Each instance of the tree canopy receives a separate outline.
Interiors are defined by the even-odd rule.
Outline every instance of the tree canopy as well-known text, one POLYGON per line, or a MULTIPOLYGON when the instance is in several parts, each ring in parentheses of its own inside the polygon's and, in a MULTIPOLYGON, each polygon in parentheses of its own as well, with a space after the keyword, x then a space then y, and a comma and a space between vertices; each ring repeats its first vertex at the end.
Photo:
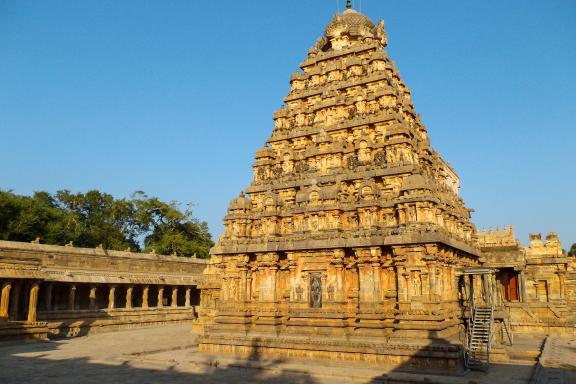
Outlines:
POLYGON ((213 242, 206 223, 194 218, 189 204, 184 211, 177 202, 164 202, 154 197, 147 196, 144 192, 138 191, 129 199, 116 199, 109 194, 94 190, 83 193, 72 193, 66 189, 52 194, 45 192, 37 192, 30 196, 17 195, 9 191, 0 191, 0 239, 14 241, 32 241, 39 237, 43 243, 61 245, 71 242, 78 247, 96 247, 100 245, 107 249, 117 250, 154 251, 159 254, 173 254, 209 258, 209 250, 213 242))
POLYGON ((576 243, 574 243, 573 245, 572 243, 570 250, 568 251, 568 255, 571 256, 576 256, 576 243))

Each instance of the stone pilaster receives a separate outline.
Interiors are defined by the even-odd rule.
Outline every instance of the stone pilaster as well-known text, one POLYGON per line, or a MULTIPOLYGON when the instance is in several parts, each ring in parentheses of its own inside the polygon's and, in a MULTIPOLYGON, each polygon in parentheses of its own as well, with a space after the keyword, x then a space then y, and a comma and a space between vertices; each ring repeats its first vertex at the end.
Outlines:
POLYGON ((163 302, 164 290, 164 286, 158 286, 157 306, 159 308, 163 308, 163 302))
POLYGON ((37 311, 37 307, 39 288, 39 283, 34 281, 31 285, 29 294, 28 309, 27 323, 32 323, 36 321, 37 311))
POLYGON ((126 295, 125 308, 130 309, 133 307, 132 304, 133 291, 133 287, 132 285, 128 285, 126 289, 126 295))
POLYGON ((172 287, 171 298, 171 307, 177 307, 178 305, 177 301, 178 297, 178 287, 172 287))
POLYGON ((108 310, 113 310, 115 307, 115 295, 116 287, 115 285, 111 285, 109 288, 108 301, 108 310))
POLYGON ((289 252, 287 257, 288 259, 289 281, 290 291, 290 301, 293 302, 299 301, 298 293, 299 289, 298 287, 297 270, 298 263, 297 258, 297 254, 289 252))
POLYGON ((45 286, 45 308, 43 308, 47 311, 51 311, 52 309, 52 305, 53 287, 53 283, 46 283, 45 286))
POLYGON ((331 263, 334 267, 335 276, 334 277, 335 286, 334 287, 334 301, 339 302, 344 302, 344 283, 345 263, 344 259, 345 255, 344 249, 334 250, 334 254, 332 258, 331 263))
POLYGON ((185 307, 189 308, 190 306, 191 308, 191 287, 186 287, 185 292, 185 307))
POLYGON ((435 264, 429 262, 428 266, 428 270, 429 274, 428 278, 429 282, 429 288, 428 286, 429 296, 428 301, 432 302, 436 302, 437 300, 438 292, 437 294, 436 283, 436 268, 435 264))
POLYGON ((68 309, 72 311, 75 310, 76 306, 75 307, 76 299, 76 292, 77 288, 75 284, 71 284, 69 287, 68 304, 68 309))
POLYGON ((149 306, 148 300, 149 292, 149 286, 147 285, 143 287, 142 294, 142 298, 141 307, 144 308, 148 308, 149 306))
POLYGON ((249 301, 249 281, 248 277, 249 265, 249 255, 239 255, 238 259, 239 259, 236 266, 239 272, 240 287, 239 288, 239 301, 244 302, 249 301))
POLYGON ((96 299, 97 289, 96 285, 92 285, 90 288, 89 295, 89 309, 92 310, 96 310, 97 308, 96 303, 96 299))
POLYGON ((7 321, 9 316, 10 300, 10 296, 12 285, 11 281, 4 281, 2 284, 0 302, 0 321, 7 321))

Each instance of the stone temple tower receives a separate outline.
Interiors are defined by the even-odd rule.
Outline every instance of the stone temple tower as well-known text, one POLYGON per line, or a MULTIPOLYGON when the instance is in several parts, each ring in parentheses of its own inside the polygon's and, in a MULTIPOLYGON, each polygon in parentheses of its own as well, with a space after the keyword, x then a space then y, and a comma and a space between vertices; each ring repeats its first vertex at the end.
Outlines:
POLYGON ((265 146, 256 152, 252 184, 229 204, 224 233, 212 251, 211 265, 206 271, 200 320, 204 330, 199 349, 211 352, 257 353, 272 356, 308 356, 402 364, 433 364, 441 369, 458 365, 463 310, 459 300, 458 277, 463 268, 478 266, 479 252, 474 243, 476 235, 468 210, 459 196, 459 179, 453 168, 430 146, 428 134, 413 106, 409 90, 385 50, 387 39, 383 21, 375 25, 368 17, 349 7, 333 18, 290 80, 291 88, 283 107, 274 113, 274 128, 265 146))

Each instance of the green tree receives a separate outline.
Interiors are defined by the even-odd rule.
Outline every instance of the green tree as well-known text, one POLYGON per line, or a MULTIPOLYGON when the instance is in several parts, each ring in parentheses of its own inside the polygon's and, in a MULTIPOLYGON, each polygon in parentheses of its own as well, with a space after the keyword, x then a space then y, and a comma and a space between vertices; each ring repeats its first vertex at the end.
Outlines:
POLYGON ((137 219, 146 229, 144 241, 145 251, 150 251, 154 249, 157 253, 166 254, 177 254, 183 256, 191 256, 195 255, 200 258, 209 258, 209 248, 214 245, 206 222, 201 222, 194 218, 189 205, 186 210, 181 211, 177 202, 166 203, 154 198, 149 198, 144 192, 138 192, 133 196, 137 210, 137 219))
POLYGON ((61 245, 71 241, 78 247, 95 247, 101 244, 107 249, 123 250, 129 247, 139 252, 143 248, 147 251, 155 250, 158 254, 171 254, 176 253, 181 256, 209 257, 209 250, 213 243, 206 223, 194 218, 190 209, 180 211, 178 203, 165 203, 154 197, 150 198, 143 192, 136 192, 132 199, 114 199, 111 195, 94 190, 83 193, 72 193, 66 190, 61 190, 52 195, 46 192, 38 192, 31 196, 21 196, 8 191, 0 191, 0 239, 15 241, 31 241, 39 237, 43 243, 61 245))
POLYGON ((120 250, 128 248, 140 250, 138 239, 142 226, 134 219, 135 211, 134 204, 130 201, 125 199, 115 200, 111 195, 94 190, 83 193, 73 194, 66 190, 56 192, 56 199, 57 203, 64 213, 63 224, 66 230, 69 241, 73 241, 75 245, 85 247, 95 247, 101 244, 106 248, 120 250))
POLYGON ((32 197, 28 196, 21 196, 14 194, 10 191, 0 191, 0 238, 4 240, 17 241, 31 241, 39 237, 46 242, 55 244, 62 243, 67 239, 66 232, 62 222, 63 213, 57 206, 55 199, 46 192, 36 192, 32 197))
POLYGON ((570 250, 568 251, 568 255, 571 256, 576 256, 576 243, 573 243, 571 246, 570 250))

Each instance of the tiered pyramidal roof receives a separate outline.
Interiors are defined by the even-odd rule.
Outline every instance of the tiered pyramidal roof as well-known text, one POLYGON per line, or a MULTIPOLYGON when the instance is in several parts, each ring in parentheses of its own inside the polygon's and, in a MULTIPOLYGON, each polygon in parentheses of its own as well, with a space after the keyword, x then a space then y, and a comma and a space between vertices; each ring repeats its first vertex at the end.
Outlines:
POLYGON ((440 241, 475 254, 473 243, 476 231, 470 220, 470 213, 459 196, 459 179, 454 170, 431 148, 427 132, 413 106, 408 87, 404 84, 394 63, 386 54, 387 37, 382 20, 376 25, 366 16, 351 8, 333 18, 323 35, 309 51, 306 59, 290 79, 291 88, 283 107, 274 113, 274 129, 264 148, 257 151, 252 184, 230 204, 225 221, 225 232, 211 252, 216 255, 236 253, 374 245, 390 245, 398 243, 440 241))

